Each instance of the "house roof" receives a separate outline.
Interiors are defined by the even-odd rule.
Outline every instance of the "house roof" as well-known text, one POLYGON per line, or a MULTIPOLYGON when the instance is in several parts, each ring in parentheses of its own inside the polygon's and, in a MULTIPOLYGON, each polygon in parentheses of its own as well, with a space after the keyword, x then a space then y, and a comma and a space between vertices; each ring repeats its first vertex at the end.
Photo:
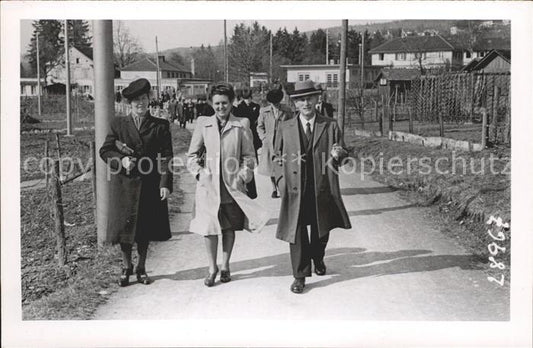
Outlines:
MULTIPOLYGON (((122 67, 122 71, 157 71, 157 66, 155 61, 149 58, 144 58, 127 66, 123 68, 122 67)), ((176 66, 172 64, 162 60, 160 60, 159 65, 161 71, 184 72, 191 72, 184 68, 176 66)))
POLYGON ((419 69, 399 68, 383 68, 379 75, 375 79, 376 81, 382 78, 386 78, 387 80, 398 81, 410 81, 420 77, 421 73, 419 69))
POLYGON ((498 57, 500 57, 506 62, 510 64, 511 63, 510 56, 510 52, 506 51, 492 50, 486 56, 481 59, 474 60, 469 64, 461 70, 469 72, 484 69, 488 65, 495 59, 498 57))
POLYGON ((455 50, 454 46, 439 35, 433 36, 409 36, 402 38, 397 38, 390 40, 375 48, 370 50, 369 53, 373 54, 378 53, 416 52, 422 51, 423 52, 448 51, 455 50))
POLYGON ((73 47, 75 48, 90 59, 93 60, 93 51, 92 47, 81 48, 79 47, 73 47))

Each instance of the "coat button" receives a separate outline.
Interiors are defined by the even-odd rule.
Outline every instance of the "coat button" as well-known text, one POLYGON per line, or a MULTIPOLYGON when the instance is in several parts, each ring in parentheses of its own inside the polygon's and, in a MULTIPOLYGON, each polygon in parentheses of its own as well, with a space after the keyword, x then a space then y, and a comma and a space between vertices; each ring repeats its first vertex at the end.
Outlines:
POLYGON ((293 174, 297 174, 297 171, 293 171, 293 174))
POLYGON ((297 191, 297 187, 294 187, 293 190, 296 191, 297 191))

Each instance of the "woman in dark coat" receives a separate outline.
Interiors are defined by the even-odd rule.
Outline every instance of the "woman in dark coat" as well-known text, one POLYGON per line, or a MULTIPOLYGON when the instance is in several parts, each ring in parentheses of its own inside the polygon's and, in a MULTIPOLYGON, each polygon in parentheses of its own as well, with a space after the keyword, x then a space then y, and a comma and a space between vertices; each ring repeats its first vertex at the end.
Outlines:
POLYGON ((110 187, 113 203, 111 207, 115 210, 109 219, 106 242, 114 244, 120 243, 124 265, 119 283, 121 287, 129 284, 129 276, 133 275, 132 246, 136 241, 139 258, 136 270, 137 281, 148 285, 151 281, 147 275, 145 265, 149 241, 164 241, 171 237, 170 231, 167 200, 172 190, 172 174, 169 165, 173 155, 169 121, 151 116, 148 109, 150 89, 150 83, 145 79, 140 79, 133 82, 121 93, 131 106, 131 112, 128 116, 115 117, 111 123, 110 130, 99 152, 101 157, 107 164, 107 174, 111 181, 110 187))

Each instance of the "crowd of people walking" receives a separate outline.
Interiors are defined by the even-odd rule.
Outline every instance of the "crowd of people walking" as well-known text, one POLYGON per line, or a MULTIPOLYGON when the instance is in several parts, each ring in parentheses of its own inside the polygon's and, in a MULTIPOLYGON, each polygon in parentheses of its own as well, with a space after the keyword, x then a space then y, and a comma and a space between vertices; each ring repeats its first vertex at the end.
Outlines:
POLYGON ((257 166, 257 174, 269 177, 272 185, 271 199, 281 198, 276 237, 288 243, 294 281, 289 287, 293 293, 303 293, 305 286, 305 278, 311 276, 313 265, 315 274, 321 276, 327 273, 324 258, 330 230, 334 228, 352 228, 342 200, 339 187, 338 169, 347 153, 343 147, 340 129, 332 117, 333 107, 322 99, 322 90, 310 80, 295 83, 294 91, 286 93, 281 86, 268 91, 263 108, 253 101, 253 92, 247 88, 237 95, 231 84, 219 83, 212 86, 207 96, 198 96, 195 104, 191 98, 180 100, 174 95, 162 101, 163 105, 150 102, 150 84, 146 79, 140 79, 131 83, 121 94, 131 106, 131 114, 116 118, 100 151, 101 158, 114 170, 111 179, 115 188, 113 192, 121 197, 125 207, 110 225, 109 242, 120 244, 123 255, 123 269, 119 281, 121 286, 129 285, 129 276, 133 274, 132 245, 137 242, 139 262, 135 271, 138 282, 148 285, 151 281, 146 272, 145 263, 149 241, 170 239, 167 199, 172 191, 172 173, 168 170, 145 170, 142 163, 160 161, 153 168, 161 169, 161 161, 167 166, 172 157, 172 148, 169 122, 176 122, 182 127, 196 120, 187 155, 187 169, 197 180, 194 208, 189 230, 204 237, 208 271, 203 283, 209 287, 214 285, 220 271, 220 283, 231 282, 231 257, 236 238, 236 231, 260 232, 271 216, 255 199, 257 195, 254 172, 257 166), (222 265, 218 268, 217 259, 219 238, 222 242, 222 265), (168 121, 160 118, 153 109, 165 109, 168 114, 168 121), (293 108, 283 103, 283 99, 292 101, 293 108))

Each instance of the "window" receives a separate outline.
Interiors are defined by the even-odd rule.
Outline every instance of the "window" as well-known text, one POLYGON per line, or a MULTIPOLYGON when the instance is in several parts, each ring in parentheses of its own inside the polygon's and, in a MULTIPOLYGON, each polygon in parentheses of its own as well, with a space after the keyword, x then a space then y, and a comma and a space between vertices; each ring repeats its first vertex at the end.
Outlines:
POLYGON ((427 55, 426 56, 426 52, 415 52, 414 57, 415 55, 415 59, 426 59, 427 55))
POLYGON ((79 64, 80 63, 80 59, 78 58, 76 58, 76 64, 79 64))
POLYGON ((466 53, 466 58, 471 58, 471 53, 472 52, 468 51, 466 53))
POLYGON ((333 83, 336 84, 338 83, 338 74, 333 74, 333 83))
POLYGON ((406 53, 396 53, 395 55, 395 59, 398 60, 406 60, 406 53))
POLYGON ((310 74, 308 73, 299 73, 298 76, 298 80, 300 81, 304 81, 309 79, 310 78, 310 74))
POLYGON ((330 85, 331 85, 332 81, 332 74, 327 74, 327 84, 330 85))
POLYGON ((379 56, 379 60, 382 61, 384 60, 384 53, 380 53, 379 56))

